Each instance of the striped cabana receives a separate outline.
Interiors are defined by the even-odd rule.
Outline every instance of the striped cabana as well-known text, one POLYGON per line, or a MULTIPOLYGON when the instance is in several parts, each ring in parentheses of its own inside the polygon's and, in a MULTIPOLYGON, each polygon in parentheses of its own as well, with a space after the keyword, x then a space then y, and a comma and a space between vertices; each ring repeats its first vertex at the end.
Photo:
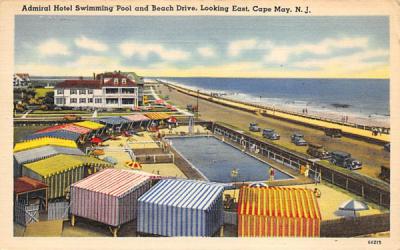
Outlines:
POLYGON ((54 131, 38 133, 35 133, 27 136, 21 141, 26 141, 36 139, 45 137, 56 138, 64 139, 68 140, 77 141, 80 139, 81 135, 81 134, 69 131, 63 130, 56 130, 54 131))
POLYGON ((321 215, 317 200, 312 190, 308 189, 296 188, 270 187, 251 187, 245 186, 240 189, 238 205, 238 236, 245 237, 320 237, 320 229, 321 215))
POLYGON ((133 220, 137 218, 137 199, 151 187, 150 175, 145 175, 128 170, 114 169, 105 169, 82 180, 76 183, 71 186, 71 211, 72 215, 90 219, 96 221, 112 226, 116 227, 133 220))
POLYGON ((146 113, 145 116, 146 116, 151 120, 165 120, 169 118, 170 116, 169 114, 161 112, 154 112, 150 113, 146 113))
POLYGON ((14 179, 14 200, 19 203, 21 198, 25 204, 29 204, 30 198, 34 198, 36 196, 40 196, 44 201, 45 208, 47 209, 47 197, 48 187, 49 186, 44 183, 26 176, 25 176, 14 179))
POLYGON ((32 178, 43 182, 49 186, 49 193, 48 197, 51 199, 65 196, 66 188, 72 184, 97 171, 103 168, 113 167, 112 165, 106 162, 93 157, 87 156, 69 155, 61 154, 23 165, 22 170, 22 175, 31 177, 32 178))
POLYGON ((55 131, 68 131, 81 134, 82 135, 90 134, 92 131, 91 129, 79 126, 69 123, 70 124, 65 124, 53 126, 42 129, 35 132, 35 134, 43 133, 55 131))
POLYGON ((154 187, 139 198, 139 209, 137 227, 138 232, 149 234, 167 236, 211 236, 219 230, 223 224, 223 199, 222 195, 224 189, 223 185, 198 181, 188 180, 166 179, 158 182, 154 187))
POLYGON ((76 148, 72 148, 56 146, 44 146, 27 150, 21 151, 14 153, 14 177, 18 177, 22 175, 21 171, 22 164, 28 163, 36 161, 60 154, 77 155, 85 155, 80 149, 76 148))
POLYGON ((14 147, 14 152, 17 152, 31 149, 49 145, 56 146, 66 147, 71 148, 77 148, 77 145, 75 141, 57 138, 45 137, 41 138, 40 138, 22 142, 17 143, 14 147))
POLYGON ((135 125, 137 125, 139 127, 143 125, 141 124, 145 124, 151 120, 146 116, 142 114, 133 114, 135 115, 121 116, 125 119, 129 121, 130 121, 129 128, 131 128, 135 125))
POLYGON ((84 121, 80 122, 72 123, 75 125, 86 128, 93 130, 97 130, 101 129, 105 127, 105 125, 95 122, 91 121, 90 121, 84 121))
POLYGON ((103 124, 110 126, 120 126, 124 124, 130 123, 130 121, 119 116, 115 116, 113 117, 106 117, 97 119, 97 121, 103 124))
POLYGON ((92 121, 83 121, 79 122, 73 123, 74 125, 89 129, 93 130, 92 131, 91 136, 96 135, 102 134, 105 131, 106 127, 106 126, 100 123, 92 121))
POLYGON ((135 115, 122 116, 123 118, 128 120, 132 122, 139 122, 148 121, 151 119, 146 116, 141 114, 133 114, 135 115))

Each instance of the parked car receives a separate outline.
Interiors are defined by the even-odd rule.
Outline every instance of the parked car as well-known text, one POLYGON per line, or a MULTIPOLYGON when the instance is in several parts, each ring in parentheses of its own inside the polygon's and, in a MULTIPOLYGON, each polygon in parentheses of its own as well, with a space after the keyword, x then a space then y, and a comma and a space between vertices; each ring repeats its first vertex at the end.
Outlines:
POLYGON ((380 178, 385 181, 389 183, 390 183, 390 168, 386 166, 382 165, 381 168, 381 173, 379 175, 380 178))
POLYGON ((253 132, 260 132, 261 130, 261 128, 256 124, 258 123, 252 122, 254 123, 250 123, 249 126, 249 130, 253 132))
POLYGON ((300 133, 294 133, 291 137, 291 142, 298 146, 306 146, 307 144, 307 143, 304 138, 304 135, 300 133))
POLYGON ((344 152, 340 151, 335 151, 330 153, 331 157, 330 158, 330 162, 338 166, 346 168, 350 170, 362 169, 362 163, 359 161, 351 157, 351 154, 349 153, 344 152))
POLYGON ((188 104, 187 106, 187 110, 191 112, 198 112, 198 108, 197 105, 188 104))
POLYGON ((280 135, 276 132, 275 133, 274 129, 263 129, 263 137, 264 137, 268 139, 274 140, 278 140, 280 139, 280 135))
POLYGON ((384 145, 384 150, 388 151, 389 153, 390 151, 390 143, 388 143, 384 145))
POLYGON ((340 138, 342 135, 342 131, 340 129, 330 128, 325 128, 325 135, 329 136, 333 138, 340 138))
POLYGON ((66 115, 62 118, 66 121, 81 121, 82 119, 82 117, 77 115, 72 115, 72 114, 70 115, 66 115))
POLYGON ((330 158, 330 154, 322 145, 318 144, 309 143, 308 145, 307 154, 308 154, 314 157, 322 159, 326 159, 330 158))

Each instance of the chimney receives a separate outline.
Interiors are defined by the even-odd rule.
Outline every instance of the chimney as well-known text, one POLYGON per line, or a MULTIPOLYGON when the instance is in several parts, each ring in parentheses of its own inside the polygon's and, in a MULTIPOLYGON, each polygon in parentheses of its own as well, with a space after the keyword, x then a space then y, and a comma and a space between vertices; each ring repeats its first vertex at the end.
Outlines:
POLYGON ((96 75, 93 71, 93 80, 96 80, 96 75))
POLYGON ((83 80, 83 77, 81 76, 80 75, 79 80, 83 80))
POLYGON ((103 74, 101 74, 100 77, 100 84, 103 85, 104 85, 104 81, 103 74))

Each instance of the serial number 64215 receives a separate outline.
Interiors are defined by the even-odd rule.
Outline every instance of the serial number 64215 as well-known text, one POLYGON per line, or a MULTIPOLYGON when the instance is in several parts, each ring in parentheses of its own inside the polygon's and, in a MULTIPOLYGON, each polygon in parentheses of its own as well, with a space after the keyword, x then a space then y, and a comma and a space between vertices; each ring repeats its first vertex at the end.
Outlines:
POLYGON ((368 244, 373 245, 378 245, 382 244, 381 240, 368 240, 368 244))

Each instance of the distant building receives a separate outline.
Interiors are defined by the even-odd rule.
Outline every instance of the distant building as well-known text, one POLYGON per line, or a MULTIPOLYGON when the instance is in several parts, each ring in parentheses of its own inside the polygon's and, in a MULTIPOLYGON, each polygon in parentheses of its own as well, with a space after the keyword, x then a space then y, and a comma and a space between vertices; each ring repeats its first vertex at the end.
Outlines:
POLYGON ((31 83, 30 77, 28 73, 15 73, 13 77, 13 87, 16 88, 23 88, 28 87, 32 84, 31 83))
POLYGON ((93 80, 85 80, 82 78, 75 80, 66 80, 56 85, 54 89, 54 101, 56 106, 63 107, 77 107, 100 108, 134 108, 142 104, 143 100, 143 90, 143 82, 135 73, 123 73, 114 71, 116 72, 107 72, 96 75, 93 75, 93 80))

